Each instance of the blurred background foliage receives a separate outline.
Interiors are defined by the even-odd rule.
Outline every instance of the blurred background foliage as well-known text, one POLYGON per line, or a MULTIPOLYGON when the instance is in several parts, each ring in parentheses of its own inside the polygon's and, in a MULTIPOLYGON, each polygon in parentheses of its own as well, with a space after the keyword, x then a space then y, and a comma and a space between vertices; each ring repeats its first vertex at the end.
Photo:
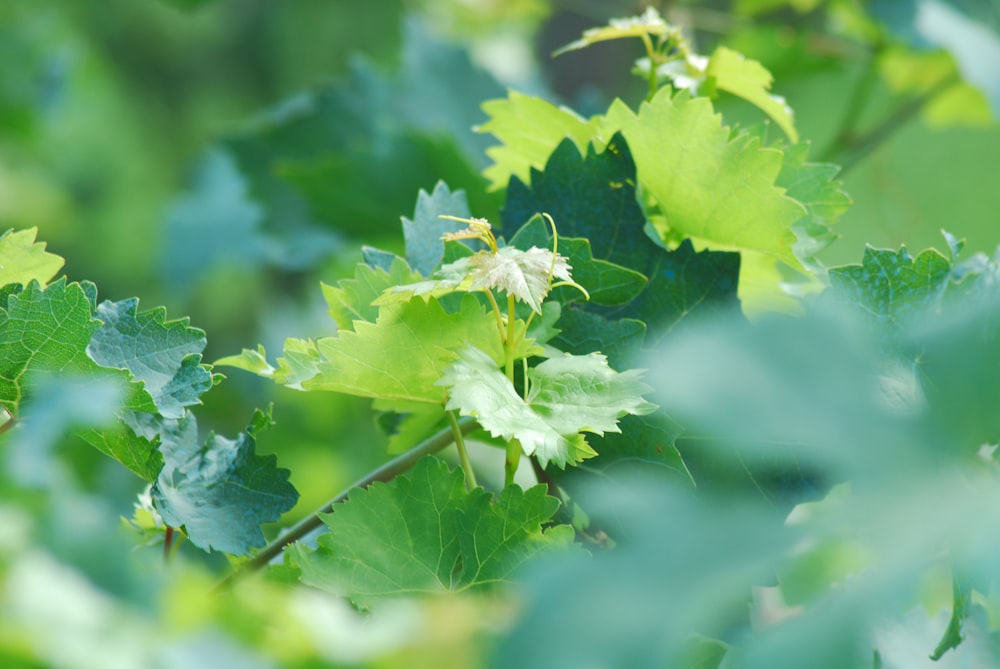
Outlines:
MULTIPOLYGON (((602 112, 615 96, 638 106, 645 84, 629 74, 639 43, 613 42, 553 60, 551 52, 612 17, 639 13, 641 4, 624 0, 379 0, 375 2, 227 0, 9 0, 0 5, 0 228, 39 227, 39 239, 67 260, 67 275, 96 282, 104 299, 139 296, 145 308, 161 304, 208 332, 207 361, 261 342, 276 351, 286 336, 313 337, 332 330, 316 284, 348 275, 362 244, 399 250, 400 216, 411 216, 419 189, 431 190, 439 179, 467 191, 473 214, 497 220, 501 200, 481 175, 491 139, 472 130, 486 119, 479 105, 510 87, 566 104, 583 114, 602 112)), ((798 130, 816 158, 844 165, 843 182, 855 203, 835 227, 841 238, 821 256, 830 265, 860 261, 865 246, 941 246, 942 227, 967 239, 967 250, 992 254, 998 243, 1000 152, 1000 14, 991 0, 692 0, 658 3, 667 20, 685 28, 702 54, 722 43, 766 65, 795 113, 798 130)), ((154 552, 132 553, 106 519, 129 514, 140 483, 88 447, 66 443, 59 451, 65 469, 47 489, 17 493, 21 512, 0 504, 0 564, 7 575, 4 601, 18 625, 0 625, 0 663, 4 666, 141 666, 155 655, 156 666, 354 666, 379 657, 380 666, 418 666, 422 652, 438 666, 474 666, 479 641, 496 633, 496 626, 471 622, 496 604, 455 600, 407 605, 365 627, 351 610, 306 592, 279 598, 280 584, 258 582, 216 602, 204 594, 214 578, 193 565, 163 574, 154 552), (241 644, 266 648, 268 660, 250 656, 241 644), (103 614, 73 618, 81 602, 103 614), (330 643, 324 632, 361 629, 330 643)), ((277 426, 259 439, 261 452, 278 452, 302 498, 290 520, 300 517, 386 458, 385 443, 365 402, 315 393, 297 393, 235 373, 207 396, 199 420, 225 434, 243 428, 252 407, 274 403, 277 426)), ((746 522, 724 514, 701 520, 700 509, 683 521, 649 517, 635 544, 656 554, 663 536, 746 522)), ((573 577, 595 582, 593 606, 601 605, 601 588, 660 591, 627 577, 642 553, 625 551, 597 577, 583 564, 573 577)), ((783 547, 762 547, 760 537, 732 536, 732 545, 692 545, 692 559, 713 551, 766 558, 783 547)), ((601 666, 650 666, 630 655, 637 647, 661 658, 665 641, 641 637, 642 644, 611 650, 601 666)), ((716 101, 727 123, 761 124, 761 114, 742 102, 716 101)), ((748 666, 767 666, 788 638, 752 647, 748 666)), ((849 606, 801 626, 856 625, 849 606)), ((943 484, 932 491, 960 516, 970 503, 943 484)), ((513 641, 498 648, 498 663, 529 667, 513 641)), ((719 651, 707 641, 684 647, 693 665, 719 651)), ((856 649, 841 648, 820 666, 855 666, 856 649)), ((821 534, 847 554, 859 549, 825 525, 821 534)), ((859 516, 888 502, 863 496, 850 510, 859 516)), ((537 666, 583 666, 573 660, 536 658, 537 666)), ((527 615, 553 619, 541 600, 527 615)), ((739 571, 735 585, 757 578, 739 571)))

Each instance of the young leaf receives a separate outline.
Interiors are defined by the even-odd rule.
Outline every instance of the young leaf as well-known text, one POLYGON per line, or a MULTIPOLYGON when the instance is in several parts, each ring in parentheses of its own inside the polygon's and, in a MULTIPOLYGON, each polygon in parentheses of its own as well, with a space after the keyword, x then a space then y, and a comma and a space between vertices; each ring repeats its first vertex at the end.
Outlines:
POLYGON ((249 427, 233 441, 211 433, 204 445, 197 443, 197 431, 193 426, 194 419, 189 413, 178 422, 186 425, 177 431, 175 438, 164 437, 161 448, 165 464, 152 490, 154 504, 168 526, 183 527, 191 541, 200 548, 239 555, 265 543, 260 524, 275 521, 297 501, 298 493, 288 481, 289 471, 277 468, 274 455, 260 456, 255 454, 255 436, 270 423, 270 417, 258 411, 249 427))
POLYGON ((619 373, 608 367, 605 357, 596 353, 583 356, 567 355, 547 360, 528 371, 528 396, 522 399, 494 360, 474 346, 468 346, 460 351, 458 360, 447 369, 439 384, 450 388, 447 408, 476 418, 484 429, 507 440, 518 439, 525 453, 536 455, 543 466, 552 461, 561 468, 595 455, 580 432, 602 433, 619 431, 618 419, 627 414, 644 415, 656 408, 641 398, 650 388, 639 381, 640 372, 636 370, 619 373))
POLYGON ((747 58, 735 51, 721 46, 714 51, 709 59, 705 74, 714 87, 740 97, 755 105, 770 116, 786 134, 792 143, 798 143, 798 134, 794 126, 793 112, 783 98, 769 93, 773 80, 771 73, 758 62, 747 58))
POLYGON ((553 55, 556 56, 569 51, 582 49, 599 42, 613 40, 636 37, 663 36, 670 33, 671 29, 653 7, 648 7, 641 16, 617 18, 610 19, 608 25, 586 30, 581 38, 557 50, 553 55))
POLYGON ((506 99, 490 100, 482 105, 483 110, 490 116, 490 120, 477 128, 477 132, 492 133, 502 144, 487 149, 487 154, 494 162, 482 173, 490 182, 490 190, 498 190, 507 186, 513 176, 524 182, 529 180, 531 168, 542 169, 552 151, 567 138, 582 151, 595 135, 598 119, 584 120, 569 109, 556 106, 541 98, 529 96, 511 90, 506 99))
POLYGON ((384 291, 393 286, 411 283, 420 280, 420 275, 414 273, 404 259, 394 257, 388 270, 360 263, 355 268, 354 278, 342 280, 335 286, 321 284, 322 291, 329 307, 329 314, 337 324, 339 331, 350 331, 354 329, 354 321, 374 322, 378 314, 378 307, 372 304, 384 291))
POLYGON ((546 495, 542 485, 523 492, 515 485, 505 490, 495 504, 481 487, 466 492, 463 474, 435 458, 427 457, 419 461, 410 473, 398 477, 388 484, 376 483, 368 488, 352 491, 349 499, 323 518, 330 531, 320 536, 315 552, 298 543, 287 549, 301 569, 303 582, 340 595, 347 595, 362 606, 382 597, 419 593, 435 593, 493 586, 506 580, 525 561, 542 552, 571 545, 572 533, 565 525, 542 532, 540 524, 551 519, 559 503, 546 495))
POLYGON ((418 300, 381 307, 377 323, 356 322, 356 332, 341 332, 338 337, 322 338, 315 343, 315 375, 300 382, 305 390, 327 390, 387 400, 439 403, 444 400, 444 391, 435 384, 454 356, 451 351, 471 342, 476 342, 487 348, 495 360, 503 360, 503 355, 495 321, 473 296, 466 296, 458 313, 447 313, 436 299, 418 300))
POLYGON ((99 305, 94 315, 102 324, 92 337, 86 350, 88 355, 101 366, 127 370, 135 381, 141 382, 146 392, 152 396, 157 412, 166 418, 180 418, 184 413, 185 407, 200 403, 200 396, 214 385, 213 376, 206 366, 199 363, 207 340, 204 331, 190 327, 187 319, 167 321, 165 309, 161 308, 138 312, 138 298, 132 298, 116 302, 105 301, 99 305))
POLYGON ((445 215, 468 219, 471 215, 464 191, 459 190, 452 193, 443 181, 439 181, 430 195, 422 189, 420 190, 413 219, 402 218, 402 223, 408 264, 417 272, 423 276, 428 276, 441 264, 444 253, 444 244, 440 237, 446 233, 455 232, 464 228, 463 223, 440 216, 445 215))
MULTIPOLYGON (((558 289, 554 299, 566 303, 589 298, 587 302, 607 306, 616 306, 629 302, 645 288, 647 279, 640 273, 604 260, 594 259, 590 239, 560 237, 558 249, 561 256, 565 256, 573 271, 573 281, 588 291, 586 296, 576 288, 564 287, 558 289)), ((552 241, 547 225, 541 216, 536 216, 519 230, 510 241, 511 246, 526 250, 532 247, 552 248, 552 241)))
POLYGON ((54 277, 65 263, 61 257, 45 252, 46 243, 35 243, 37 228, 16 231, 8 230, 0 236, 0 286, 11 284, 27 284, 34 280, 43 286, 54 277))
POLYGON ((786 196, 775 184, 782 165, 781 151, 762 147, 758 139, 732 139, 730 129, 724 126, 707 99, 693 99, 683 92, 672 97, 669 90, 663 89, 636 114, 618 100, 612 105, 605 120, 604 135, 621 130, 631 148, 641 183, 655 199, 667 218, 667 225, 676 234, 699 239, 721 248, 760 252, 793 268, 802 268, 792 250, 796 238, 790 227, 806 214, 805 206, 786 196))

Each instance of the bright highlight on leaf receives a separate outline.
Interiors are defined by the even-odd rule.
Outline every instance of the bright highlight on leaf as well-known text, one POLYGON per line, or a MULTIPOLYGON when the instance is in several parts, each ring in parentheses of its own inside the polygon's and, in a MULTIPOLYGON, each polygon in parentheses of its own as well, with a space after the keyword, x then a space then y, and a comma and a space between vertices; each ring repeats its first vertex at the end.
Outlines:
POLYGON ((8 230, 0 236, 0 286, 11 284, 19 284, 26 285, 33 280, 38 281, 43 286, 49 282, 63 266, 64 260, 60 257, 45 251, 46 243, 35 243, 37 228, 16 231, 8 230))
POLYGON ((773 80, 771 73, 758 62, 744 57, 743 55, 725 47, 718 47, 709 58, 705 73, 708 83, 718 90, 722 90, 742 98, 753 104, 770 116, 786 134, 791 142, 796 143, 800 140, 794 125, 793 112, 783 98, 769 93, 773 80))
POLYGON ((644 415, 656 409, 641 397, 651 389, 639 380, 642 372, 635 370, 619 373, 610 368, 605 357, 599 354, 551 358, 528 370, 528 391, 525 399, 518 395, 513 385, 490 357, 472 345, 460 350, 460 358, 447 369, 439 384, 450 388, 450 397, 446 408, 477 419, 483 427, 497 437, 519 440, 525 453, 537 456, 543 467, 552 461, 561 468, 595 455, 581 432, 600 434, 619 431, 618 419, 627 414, 644 415))

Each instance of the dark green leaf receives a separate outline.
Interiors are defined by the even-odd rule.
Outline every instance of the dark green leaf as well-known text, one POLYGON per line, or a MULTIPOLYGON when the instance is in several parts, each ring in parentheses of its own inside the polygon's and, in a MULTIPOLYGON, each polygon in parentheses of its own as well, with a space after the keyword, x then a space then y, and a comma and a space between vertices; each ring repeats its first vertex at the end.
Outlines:
POLYGON ((463 230, 467 225, 457 221, 441 218, 442 214, 466 219, 471 216, 464 191, 451 192, 443 181, 439 181, 430 195, 421 188, 419 194, 413 219, 403 218, 403 233, 406 246, 407 261, 414 270, 427 277, 441 264, 444 252, 444 243, 441 238, 443 234, 463 230))

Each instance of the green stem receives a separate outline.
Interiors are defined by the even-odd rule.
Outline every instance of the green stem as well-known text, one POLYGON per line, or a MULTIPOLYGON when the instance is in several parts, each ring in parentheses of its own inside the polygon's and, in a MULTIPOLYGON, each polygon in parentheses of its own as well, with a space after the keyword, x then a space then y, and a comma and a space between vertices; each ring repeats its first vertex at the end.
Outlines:
POLYGON ((506 448, 505 467, 505 488, 513 484, 515 475, 518 468, 522 451, 522 448, 519 440, 515 438, 509 441, 506 448))
MULTIPOLYGON (((410 468, 423 456, 437 452, 452 443, 455 435, 453 428, 449 427, 433 435, 416 446, 379 467, 360 479, 270 543, 253 558, 231 573, 221 581, 218 587, 226 586, 241 575, 254 572, 264 567, 289 544, 300 539, 323 524, 321 516, 332 512, 335 505, 345 500, 353 489, 365 488, 375 482, 388 481, 410 468)), ((459 431, 464 435, 474 430, 477 424, 471 419, 459 420, 459 431)))
POLYGON ((494 295, 493 295, 492 291, 487 289, 485 292, 492 307, 496 321, 501 341, 501 343, 504 343, 506 338, 503 322, 502 313, 494 295))
POLYGON ((658 89, 657 72, 658 62, 657 64, 656 53, 651 40, 648 34, 644 33, 640 35, 646 50, 650 68, 649 79, 648 83, 649 89, 647 100, 651 100, 655 95, 658 89))
POLYGON ((856 127, 859 119, 868 102, 875 83, 878 78, 877 57, 880 49, 876 47, 870 54, 865 69, 858 82, 853 89, 840 121, 839 128, 832 142, 820 156, 820 161, 829 162, 833 156, 837 155, 847 149, 856 139, 857 132, 856 127))
POLYGON ((465 475, 466 485, 467 490, 471 490, 478 486, 474 470, 470 461, 464 439, 463 433, 456 414, 454 411, 446 411, 447 414, 463 471, 465 475))
POLYGON ((504 343, 505 359, 505 373, 512 384, 514 380, 514 355, 516 346, 515 337, 516 316, 515 311, 515 299, 513 294, 508 294, 508 303, 507 330, 504 343))

